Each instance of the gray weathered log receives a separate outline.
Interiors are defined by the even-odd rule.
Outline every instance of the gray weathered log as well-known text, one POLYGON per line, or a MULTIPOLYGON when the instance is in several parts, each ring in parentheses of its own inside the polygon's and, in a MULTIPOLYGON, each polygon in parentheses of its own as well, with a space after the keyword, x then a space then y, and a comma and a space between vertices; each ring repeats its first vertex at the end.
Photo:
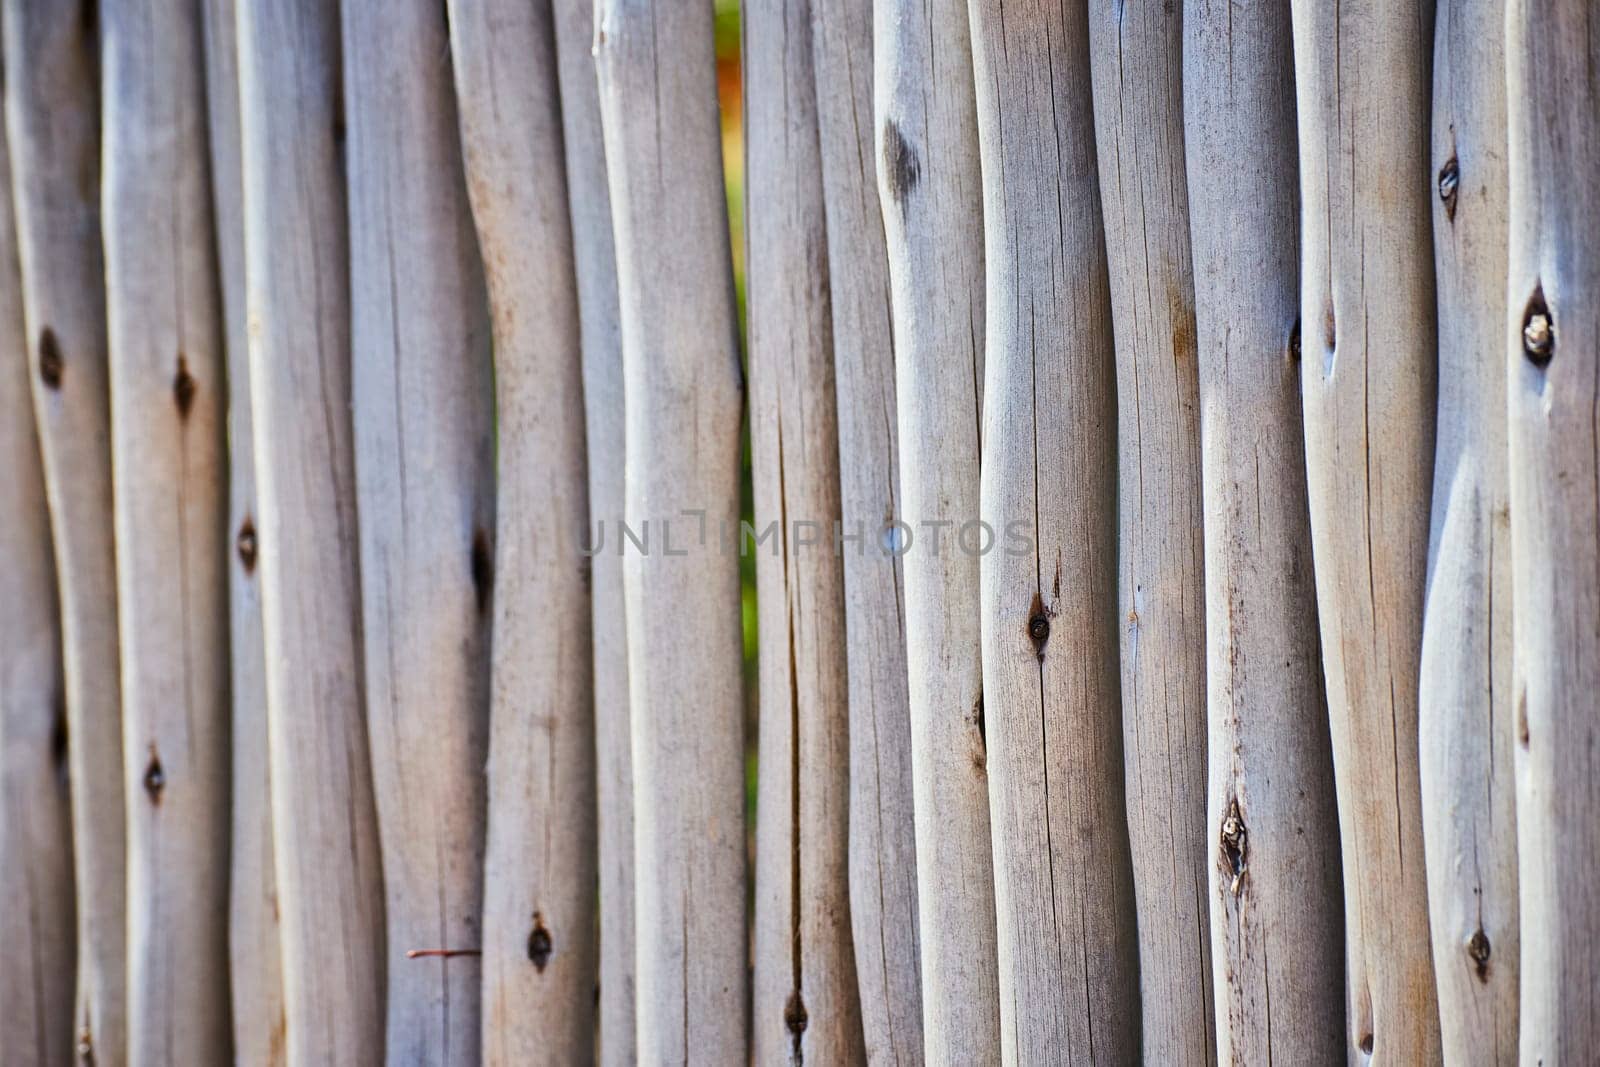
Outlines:
POLYGON ((351 397, 349 277, 343 180, 338 11, 321 0, 252 0, 237 7, 249 352, 259 510, 257 538, 266 657, 273 837, 281 938, 287 1061, 295 1064, 358 1065, 372 1062, 384 1047, 384 902, 361 670, 361 629, 351 397))
POLYGON ((94 1058, 99 1067, 115 1067, 125 1061, 126 912, 124 803, 108 378, 99 205, 99 99, 94 8, 83 4, 6 0, 3 10, 5 101, 27 336, 33 352, 31 377, 60 592, 75 881, 78 888, 76 1034, 79 1056, 94 1058))
POLYGON ((47 502, 30 387, 30 372, 6 138, 0 131, 0 373, 0 606, 0 780, 0 901, 0 940, 7 948, 0 969, 0 1033, 7 1065, 42 1067, 73 1062, 74 902, 70 814, 59 606, 47 502))
POLYGON ((997 1063, 1000 1052, 999 991, 979 614, 979 558, 954 546, 954 531, 979 518, 979 468, 983 416, 984 326, 982 198, 976 108, 966 7, 962 0, 941 0, 931 6, 906 0, 887 0, 874 6, 875 153, 890 275, 903 524, 884 533, 885 544, 902 554, 926 1057, 932 1062, 997 1063))
MULTIPOLYGON (((1097 181, 1086 8, 972 0, 970 7, 982 165, 987 307, 981 508, 991 545, 981 556, 983 679, 997 922, 1002 1056, 1007 1063, 1131 1062, 1140 1048, 1138 950, 1124 798, 1117 644, 1116 387, 1109 287, 1097 181)), ((961 526, 955 547, 963 557, 982 549, 984 532, 961 526)))
POLYGON ((872 6, 850 0, 812 0, 812 42, 827 241, 837 412, 850 720, 849 904, 866 1056, 873 1063, 918 1064, 923 1056, 915 833, 901 557, 883 550, 882 535, 898 515, 900 502, 893 347, 888 267, 874 153, 872 6))
POLYGON ((626 428, 626 522, 650 547, 629 546, 623 557, 634 769, 635 848, 637 881, 637 1038, 640 1063, 676 1062, 687 1054, 713 1064, 743 1062, 747 1051, 747 969, 743 731, 738 567, 731 548, 737 537, 741 392, 709 5, 599 0, 595 45, 616 246, 622 329, 626 428))
POLYGON ((1590 1061, 1600 1038, 1600 832, 1600 721, 1595 714, 1600 685, 1600 453, 1595 417, 1600 378, 1600 163, 1600 25, 1588 0, 1511 0, 1506 10, 1509 155, 1509 310, 1507 334, 1511 535, 1513 559, 1517 811, 1521 936, 1520 1056, 1522 1064, 1574 1064, 1590 1061))
POLYGON ((1429 931, 1418 762, 1417 697, 1434 445, 1436 363, 1434 285, 1429 218, 1429 62, 1433 0, 1348 0, 1342 6, 1319 0, 1292 0, 1302 211, 1302 380, 1310 510, 1319 618, 1338 798, 1346 906, 1348 1053, 1408 1064, 1439 1060, 1440 1035, 1429 931))
POLYGON ((1185 139, 1193 253, 1202 438, 1208 669, 1209 766, 1207 867, 1218 1062, 1225 1064, 1343 1064, 1344 948, 1337 812, 1320 662, 1299 391, 1299 218, 1294 166, 1296 139, 1289 10, 1281 1, 1188 0, 1183 12, 1185 139))
POLYGON ((469 194, 493 313, 497 488, 493 602, 494 631, 483 918, 482 1044, 485 1063, 514 1065, 583 1063, 594 1061, 596 958, 595 745, 588 558, 583 556, 588 518, 578 294, 563 156, 554 17, 550 2, 451 0, 450 31, 469 194))
POLYGON ((1517 1057, 1519 956, 1512 639, 1512 555, 1507 475, 1505 340, 1507 241, 1506 95, 1503 0, 1439 0, 1434 42, 1432 129, 1434 251, 1438 285, 1439 401, 1428 586, 1422 633, 1418 718, 1421 783, 1430 916, 1443 1048, 1447 1063, 1514 1063, 1517 1057))
POLYGON ((1116 596, 1121 636, 1121 682, 1128 830, 1137 905, 1144 1059, 1149 1063, 1204 1065, 1215 1062, 1211 952, 1207 904, 1206 756, 1206 658, 1200 439, 1194 296, 1183 126, 1183 12, 1178 5, 1099 0, 1088 5, 1098 159, 1117 348, 1120 579, 1116 596))
POLYGON ((832 535, 840 519, 839 453, 817 103, 812 54, 812 12, 808 0, 748 0, 742 11, 747 274, 754 520, 758 536, 776 530, 769 546, 754 545, 759 616, 759 762, 755 886, 752 1056, 755 1062, 853 1064, 865 1061, 849 911, 848 858, 850 748, 842 552, 832 535))

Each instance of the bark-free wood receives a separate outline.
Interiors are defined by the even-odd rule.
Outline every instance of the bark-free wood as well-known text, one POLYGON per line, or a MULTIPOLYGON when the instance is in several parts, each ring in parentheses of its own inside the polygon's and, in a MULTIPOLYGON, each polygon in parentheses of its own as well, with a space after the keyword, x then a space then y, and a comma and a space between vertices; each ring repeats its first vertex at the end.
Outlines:
POLYGON ((872 7, 852 0, 812 0, 812 49, 822 173, 837 412, 850 720, 849 904, 866 1056, 873 1063, 917 1064, 923 1054, 911 744, 900 556, 884 550, 883 535, 900 511, 894 363, 888 268, 874 152, 872 7))
POLYGON ((1440 0, 1434 40, 1432 146, 1434 247, 1438 289, 1439 405, 1428 585, 1422 635, 1418 716, 1420 765, 1430 917, 1443 1047, 1447 1062, 1514 1063, 1517 1055, 1519 957, 1512 649, 1512 553, 1507 478, 1505 341, 1507 238, 1506 97, 1503 0, 1440 0))
POLYGON ((637 1033, 639 1062, 742 1062, 747 1056, 747 969, 743 729, 738 569, 732 550, 737 534, 741 389, 722 168, 710 5, 603 0, 597 5, 596 55, 616 246, 622 328, 626 429, 626 521, 637 536, 649 535, 649 550, 629 544, 623 558, 634 770, 637 962, 637 1033))
POLYGON ((966 7, 960 0, 941 0, 933 5, 889 0, 874 6, 875 155, 890 274, 902 504, 899 525, 884 533, 884 544, 902 554, 926 1056, 931 1062, 997 1063, 1000 1049, 999 993, 979 616, 979 557, 956 546, 956 531, 978 519, 984 364, 984 319, 982 197, 976 111, 966 7))
POLYGON ((1600 1043, 1600 878, 1600 735, 1595 708, 1600 685, 1600 457, 1594 403, 1600 380, 1600 190, 1593 178, 1600 166, 1600 88, 1593 74, 1600 61, 1600 25, 1586 0, 1512 0, 1506 12, 1508 81, 1510 244, 1507 335, 1511 530, 1514 588, 1517 757, 1516 764, 1521 936, 1521 1063, 1585 1063, 1600 1043))
POLYGON ((227 946, 229 775, 225 418, 227 405, 208 160, 201 5, 195 0, 112 0, 102 5, 103 213, 124 733, 128 882, 128 1057, 130 1064, 218 1063, 232 1056, 227 946))
POLYGON ((1176 5, 1099 0, 1088 5, 1098 160, 1117 350, 1120 569, 1117 598, 1121 637, 1121 682, 1128 830, 1137 905, 1144 1057, 1151 1063, 1204 1065, 1215 1061, 1211 953, 1207 904, 1205 622, 1200 441, 1194 298, 1183 136, 1182 8, 1176 5))
POLYGON ((1398 1063, 1432 1063, 1441 1054, 1430 942, 1418 777, 1417 696, 1435 422, 1435 306, 1429 218, 1429 48, 1433 0, 1350 0, 1341 6, 1320 0, 1292 0, 1301 174, 1303 388, 1309 499, 1320 626, 1338 797, 1346 904, 1348 1051, 1398 1063))
POLYGON ((227 428, 229 512, 227 537, 231 656, 231 822, 228 943, 234 1053, 239 1063, 271 1067, 285 1062, 285 1027, 278 910, 273 851, 266 680, 259 571, 259 515, 249 368, 237 44, 236 0, 205 0, 204 21, 212 193, 223 318, 228 397, 227 428))
POLYGON ((1218 1060, 1224 1064, 1343 1064, 1344 946, 1337 817, 1318 640, 1299 391, 1298 288, 1299 223, 1293 166, 1296 144, 1289 10, 1278 0, 1241 5, 1230 0, 1189 0, 1183 10, 1185 143, 1192 235, 1202 438, 1208 671, 1207 869, 1218 1060))
MULTIPOLYGON (((495 596, 493 394, 484 278, 467 208, 445 9, 430 0, 352 1, 342 4, 350 240, 352 373, 368 731, 382 850, 387 938, 387 1055, 394 1061, 473 1065, 479 1061, 483 960, 449 953, 483 947, 486 776, 490 622, 496 601, 509 600, 503 619, 554 607, 524 603, 526 574, 513 565, 501 596, 495 596)), ((497 908, 497 937, 519 939, 531 965, 542 919, 497 908)), ((500 676, 509 708, 528 697, 524 682, 500 676)), ((512 408, 501 413, 500 427, 525 429, 530 413, 512 408)), ((512 397, 526 395, 513 352, 506 368, 512 397)), ((514 797, 519 768, 512 765, 505 784, 514 797)), ((530 653, 509 643, 504 655, 526 658, 530 653)), ((517 894, 526 887, 498 884, 495 893, 517 894)), ((496 868, 495 879, 519 877, 510 869, 496 868)), ((548 937, 584 936, 560 928, 548 937)))
POLYGON ((273 840, 281 931, 287 1059, 296 1064, 360 1065, 372 1062, 384 1047, 384 909, 361 668, 354 455, 350 417, 350 312, 343 174, 338 11, 321 0, 253 0, 237 7, 250 375, 260 512, 256 535, 266 649, 273 840))
POLYGON ((124 1063, 126 959, 123 775, 103 262, 99 218, 99 100, 94 9, 76 4, 7 0, 3 8, 6 109, 25 318, 32 355, 32 385, 59 584, 65 679, 69 778, 71 782, 78 960, 75 1023, 78 1054, 106 1067, 124 1063))
MULTIPOLYGON (((589 0, 553 0, 562 123, 579 309, 586 436, 591 549, 602 530, 616 538, 624 511, 624 441, 623 376, 615 251, 593 47, 595 5, 589 0)), ((633 790, 632 751, 628 702, 627 647, 621 557, 615 552, 599 551, 590 559, 599 881, 599 1060, 610 1067, 624 1067, 636 1061, 633 790)))
POLYGON ((811 11, 808 0, 750 0, 743 9, 746 236, 754 517, 759 534, 775 524, 776 538, 756 551, 760 647, 759 795, 756 847, 752 1049, 756 1062, 861 1063, 865 1059, 849 911, 848 860, 850 744, 842 554, 832 537, 840 519, 839 451, 811 11))
MULTIPOLYGON (((1109 290, 1096 172, 1086 9, 971 0, 971 22, 982 163, 987 306, 981 512, 992 533, 981 559, 983 679, 997 922, 1002 1056, 1009 1063, 1076 1062, 1130 1063, 1139 1049, 1138 964, 1131 865, 1125 819, 1116 623, 1116 402, 1109 290)), ((969 558, 986 535, 961 529, 955 548, 969 558)))
POLYGON ((0 133, 0 378, 0 605, 0 786, 0 900, 0 942, 8 946, 0 968, 0 1036, 7 1064, 36 1067, 70 1063, 73 1055, 74 905, 71 835, 59 611, 50 527, 32 399, 8 152, 0 133))
POLYGON ((596 957, 595 747, 588 559, 582 555, 587 526, 587 485, 578 296, 563 157, 554 18, 550 3, 451 0, 450 31, 469 191, 493 313, 498 475, 493 603, 493 671, 483 923, 482 1041, 485 1062, 511 1065, 580 1063, 594 1060, 596 957))

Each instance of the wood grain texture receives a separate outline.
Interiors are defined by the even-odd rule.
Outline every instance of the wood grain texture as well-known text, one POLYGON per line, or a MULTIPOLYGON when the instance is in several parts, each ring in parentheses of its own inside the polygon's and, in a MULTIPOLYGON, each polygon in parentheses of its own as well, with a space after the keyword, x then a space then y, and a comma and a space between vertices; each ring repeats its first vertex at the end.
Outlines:
POLYGON ((1189 0, 1183 10, 1185 139, 1193 253, 1202 438, 1208 669, 1208 886, 1218 1061, 1224 1064, 1344 1064, 1344 932, 1336 803, 1317 626, 1300 401, 1299 229, 1290 15, 1282 0, 1241 5, 1227 0, 1189 0))
POLYGON ((1600 959, 1593 950, 1600 932, 1600 819, 1596 704, 1600 681, 1600 444, 1594 415, 1600 380, 1600 194, 1593 177, 1600 164, 1600 82, 1600 28, 1593 6, 1580 0, 1511 0, 1506 9, 1509 140, 1509 311, 1507 333, 1511 532, 1514 592, 1517 748, 1516 769, 1521 935, 1520 1061, 1550 1065, 1585 1062, 1600 1042, 1600 959))
POLYGON ((13 209, 10 160, 5 137, 0 133, 0 384, 0 605, 0 756, 0 900, 0 937, 8 948, 0 968, 0 1035, 7 1063, 23 1067, 49 1067, 72 1062, 75 943, 71 823, 59 606, 48 509, 30 386, 31 375, 13 209))
POLYGON ((243 183, 241 161, 236 0, 205 0, 203 16, 211 170, 228 398, 226 429, 229 498, 227 539, 232 718, 231 816, 228 944, 233 1046, 238 1063, 271 1067, 285 1063, 285 1028, 277 887, 273 849, 266 671, 259 569, 259 517, 249 365, 245 267, 243 183))
POLYGON ((1000 1051, 999 989, 979 612, 979 558, 954 548, 955 530, 979 518, 984 372, 984 325, 982 198, 976 107, 965 5, 958 0, 942 0, 932 5, 891 0, 874 5, 875 153, 890 275, 902 507, 900 526, 884 536, 902 556, 914 798, 925 1054, 930 1062, 997 1063, 1000 1051))
POLYGON ((852 0, 812 0, 812 58, 815 75, 837 408, 849 713, 849 903, 865 1053, 871 1063, 919 1064, 923 1056, 916 852, 901 557, 884 549, 883 536, 899 515, 900 496, 893 341, 888 266, 874 150, 872 7, 852 0))
POLYGON ((100 1067, 113 1067, 126 1061, 126 899, 121 717, 103 261, 99 215, 100 137, 95 6, 91 3, 49 3, 9 0, 3 6, 6 110, 25 320, 33 357, 31 377, 53 538, 61 607, 75 880, 78 887, 76 1033, 79 1056, 92 1056, 100 1067))
POLYGON ((1302 380, 1310 510, 1320 627, 1338 797, 1346 903, 1348 1054, 1404 1063, 1435 1062, 1441 1055, 1430 942, 1418 777, 1417 686, 1434 447, 1436 361, 1434 283, 1429 222, 1429 50, 1433 25, 1433 0, 1404 2, 1292 0, 1300 156, 1302 248, 1302 380))
POLYGON ((1438 290, 1439 390, 1427 599, 1423 618, 1418 709, 1420 768, 1432 942, 1445 1061, 1513 1064, 1517 1056, 1519 955, 1512 638, 1512 555, 1507 473, 1505 344, 1508 195, 1503 0, 1440 0, 1434 38, 1432 150, 1434 248, 1438 290))
POLYGON ((626 415, 626 523, 638 536, 650 535, 650 550, 630 545, 623 557, 634 772, 637 963, 637 1055, 642 1064, 677 1062, 688 1056, 714 1063, 742 1062, 747 1056, 746 880, 740 615, 737 560, 722 548, 737 529, 741 387, 721 155, 710 5, 603 0, 597 6, 596 57, 617 256, 626 415))
MULTIPOLYGON (((981 514, 997 536, 981 560, 983 676, 997 919, 1002 1057, 1007 1063, 1131 1062, 1140 1048, 1138 954, 1124 798, 1117 644, 1116 393, 1110 299, 1095 157, 1086 8, 973 0, 970 6, 982 166, 987 308, 981 514)), ((957 548, 972 554, 964 529, 957 548)))
POLYGON ((597 966, 595 760, 588 558, 581 554, 588 526, 584 404, 578 294, 563 154, 552 6, 484 0, 451 0, 450 30, 470 202, 484 262, 493 322, 498 474, 493 601, 494 632, 483 919, 483 1046, 485 1062, 511 1065, 584 1063, 594 1059, 597 966))
POLYGON ((832 537, 841 520, 838 435, 811 8, 807 0, 750 0, 742 10, 742 48, 751 429, 755 529, 762 535, 775 523, 776 539, 767 547, 755 546, 759 627, 759 763, 755 881, 752 1056, 757 1063, 865 1063, 850 916, 848 837, 850 746, 842 544, 832 537))
POLYGON ((259 500, 258 545, 267 677, 273 844, 280 917, 287 1061, 296 1064, 369 1064, 384 1047, 384 901, 361 669, 361 629, 354 448, 351 423, 350 298, 343 180, 338 11, 319 0, 253 0, 237 7, 250 376, 259 500))
MULTIPOLYGON (((624 512, 624 440, 623 375, 616 258, 593 46, 595 14, 592 0, 553 0, 561 112, 579 311, 591 529, 617 537, 624 512)), ((616 552, 598 551, 590 558, 599 886, 599 1061, 611 1067, 623 1067, 636 1061, 635 992, 636 979, 632 744, 628 702, 627 644, 621 558, 616 552)))
MULTIPOLYGON (((490 623, 525 611, 515 566, 500 597, 495 595, 494 381, 483 271, 468 211, 444 6, 429 0, 393 0, 380 6, 355 0, 341 5, 350 241, 352 385, 368 732, 382 853, 387 939, 387 1057, 397 1062, 471 1065, 479 1062, 484 961, 475 956, 409 955, 416 951, 484 948, 486 761, 488 757, 490 623)), ((502 427, 521 426, 527 415, 514 409, 501 412, 502 427)), ((522 696, 517 679, 499 677, 506 698, 522 696)), ((505 372, 518 390, 514 354, 505 372)), ((527 655, 509 643, 506 655, 527 655)))
POLYGON ((1143 1054, 1149 1062, 1203 1065, 1216 1062, 1207 896, 1205 595, 1198 382, 1193 275, 1183 136, 1183 17, 1181 5, 1131 4, 1101 0, 1088 5, 1096 139, 1117 357, 1120 566, 1117 599, 1121 638, 1121 684, 1128 829, 1138 921, 1143 1054))

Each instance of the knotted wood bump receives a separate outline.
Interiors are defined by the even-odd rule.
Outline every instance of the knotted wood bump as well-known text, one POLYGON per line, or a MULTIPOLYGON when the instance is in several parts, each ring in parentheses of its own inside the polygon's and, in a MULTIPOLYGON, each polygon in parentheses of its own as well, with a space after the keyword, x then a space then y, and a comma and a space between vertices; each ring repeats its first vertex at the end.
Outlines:
POLYGON ((541 912, 535 912, 533 916, 533 927, 528 938, 527 949, 529 958, 540 974, 544 971, 553 952, 553 938, 545 923, 541 912))
POLYGON ((41 332, 38 349, 39 373, 42 382, 48 389, 57 390, 61 387, 64 363, 59 341, 52 328, 46 326, 41 332))

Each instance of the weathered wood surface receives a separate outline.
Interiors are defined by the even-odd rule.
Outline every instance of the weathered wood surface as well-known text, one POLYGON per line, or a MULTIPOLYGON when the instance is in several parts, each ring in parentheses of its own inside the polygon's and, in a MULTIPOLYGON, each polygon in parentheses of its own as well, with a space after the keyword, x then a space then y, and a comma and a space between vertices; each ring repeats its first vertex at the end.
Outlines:
MULTIPOLYGON (((346 150, 350 235, 352 384, 368 731, 381 844, 387 939, 387 1058, 399 1062, 476 1064, 480 1058, 483 959, 450 953, 485 948, 485 816, 489 721, 490 626, 498 601, 509 600, 503 619, 525 610, 515 566, 502 596, 495 596, 494 388, 484 278, 467 204, 445 8, 427 0, 394 0, 378 5, 358 1, 342 5, 343 81, 349 135, 346 150)), ((525 956, 534 956, 539 920, 524 915, 516 924, 525 956)), ((514 702, 526 696, 517 679, 501 677, 502 692, 514 702)), ((502 427, 521 426, 528 414, 512 409, 501 412, 502 427)), ((513 396, 523 389, 514 362, 506 367, 513 396)))
MULTIPOLYGON (((1002 1057, 1014 1063, 1079 1062, 1130 1063, 1140 1048, 1138 953, 1124 798, 1117 644, 1116 389, 1109 285, 1096 170, 1086 7, 1010 7, 1001 0, 972 0, 972 33, 983 179, 987 308, 981 513, 994 534, 981 559, 983 679, 997 922, 1002 1057)), ((961 529, 956 548, 969 557, 985 535, 961 529)))
POLYGON ((128 1059, 131 1064, 220 1063, 233 1053, 228 973, 229 707, 226 557, 227 475, 224 435, 227 399, 207 146, 202 7, 192 0, 112 0, 101 5, 102 192, 123 707, 127 821, 128 1059))
POLYGON ((47 502, 30 385, 31 373, 14 221, 9 152, 0 133, 0 497, 0 693, 0 900, 0 938, 7 947, 0 973, 0 1034, 5 1035, 5 1061, 18 1067, 46 1067, 73 1061, 74 905, 71 830, 59 608, 47 502))
POLYGON ((850 919, 848 867, 850 737, 842 554, 832 537, 841 515, 837 415, 811 12, 808 0, 749 0, 742 11, 745 211, 754 522, 759 537, 776 524, 773 542, 755 546, 759 629, 759 749, 754 926, 752 1058, 761 1063, 863 1063, 865 1058, 850 919))
POLYGON ((485 1062, 513 1065, 582 1063, 594 1060, 597 963, 595 765, 589 576, 585 426, 578 294, 563 155, 554 16, 550 3, 451 0, 450 30, 470 203, 482 252, 493 324, 497 483, 493 602, 494 631, 483 914, 482 1046, 485 1062))
POLYGON ((1519 957, 1512 640, 1512 554, 1507 475, 1505 334, 1508 223, 1504 3, 1499 0, 1440 0, 1435 28, 1432 101, 1433 242, 1437 275, 1439 390, 1428 585, 1422 632, 1418 713, 1420 766, 1429 904, 1443 1049, 1447 1062, 1514 1063, 1517 1055, 1519 957))
POLYGON ((361 669, 361 628, 351 396, 350 300, 343 170, 338 11, 319 0, 253 0, 237 7, 251 388, 259 499, 257 534, 266 655, 273 838, 281 932, 287 1059, 297 1064, 369 1064, 384 1046, 384 901, 361 669))
POLYGON ((883 535, 902 556, 914 798, 925 1051, 929 1061, 971 1064, 998 1062, 1000 1047, 999 991, 979 614, 979 558, 954 546, 955 531, 979 517, 979 469, 983 418, 984 324, 982 199, 976 109, 966 8, 959 0, 941 0, 933 6, 890 0, 874 6, 875 154, 890 276, 903 525, 883 535))
POLYGON ((1600 23, 1585 0, 1512 0, 1506 12, 1509 113, 1509 317, 1507 333, 1511 530, 1514 588, 1517 757, 1516 764, 1521 936, 1521 1063, 1580 1063, 1592 1058, 1600 1037, 1600 878, 1600 753, 1596 707, 1600 684, 1600 453, 1594 412, 1600 377, 1600 191, 1593 178, 1600 164, 1600 86, 1593 75, 1600 62, 1600 23))
POLYGON ((640 0, 601 0, 597 7, 596 54, 618 266, 626 415, 626 521, 637 536, 650 535, 650 551, 629 544, 623 557, 633 750, 636 870, 650 873, 637 882, 637 1054, 642 1063, 678 1061, 687 1050, 705 1062, 734 1063, 747 1058, 747 968, 743 729, 738 569, 730 549, 737 538, 741 389, 715 81, 711 8, 707 5, 653 5, 640 0))
POLYGON ((1208 674, 1207 868, 1218 1061, 1225 1064, 1343 1064, 1344 967, 1338 826, 1319 649, 1301 417, 1297 191, 1292 170, 1284 170, 1296 151, 1289 10, 1273 0, 1243 7, 1225 0, 1189 0, 1183 10, 1184 101, 1202 427, 1208 674))
POLYGON ((894 357, 887 257, 874 151, 872 7, 849 0, 812 0, 812 56, 816 87, 836 396, 848 669, 849 734, 849 904, 865 1051, 871 1063, 920 1064, 923 1055, 916 853, 901 557, 884 549, 883 535, 900 512, 894 357))
POLYGON ((1215 1062, 1211 951, 1207 902, 1205 586, 1194 290, 1184 146, 1183 79, 1183 14, 1181 6, 1100 1, 1088 5, 1096 141, 1117 354, 1119 573, 1117 601, 1121 638, 1121 691, 1128 830, 1138 922, 1143 1054, 1147 1062, 1203 1065, 1215 1062))
MULTIPOLYGON (((615 247, 593 49, 595 8, 591 0, 553 0, 560 104, 579 308, 590 522, 589 548, 602 529, 615 538, 624 513, 624 438, 623 377, 615 247)), ((635 993, 635 905, 632 743, 628 701, 627 646, 621 556, 601 550, 590 558, 599 892, 599 1061, 611 1067, 632 1064, 636 1060, 635 993)))
POLYGON ((74 869, 78 894, 75 1032, 79 1057, 93 1056, 99 1067, 115 1067, 126 1059, 126 940, 125 831, 108 378, 100 219, 100 131, 94 8, 73 4, 7 0, 3 9, 5 100, 26 328, 32 352, 33 397, 50 514, 61 608, 74 869))
POLYGON ((1309 497, 1319 616, 1339 808, 1346 907, 1348 1051, 1403 1063, 1435 1062, 1440 1057, 1440 1034, 1430 945, 1418 774, 1417 696, 1434 443, 1436 365, 1434 287, 1429 218, 1429 53, 1433 0, 1404 2, 1292 0, 1302 208, 1302 379, 1309 497))

